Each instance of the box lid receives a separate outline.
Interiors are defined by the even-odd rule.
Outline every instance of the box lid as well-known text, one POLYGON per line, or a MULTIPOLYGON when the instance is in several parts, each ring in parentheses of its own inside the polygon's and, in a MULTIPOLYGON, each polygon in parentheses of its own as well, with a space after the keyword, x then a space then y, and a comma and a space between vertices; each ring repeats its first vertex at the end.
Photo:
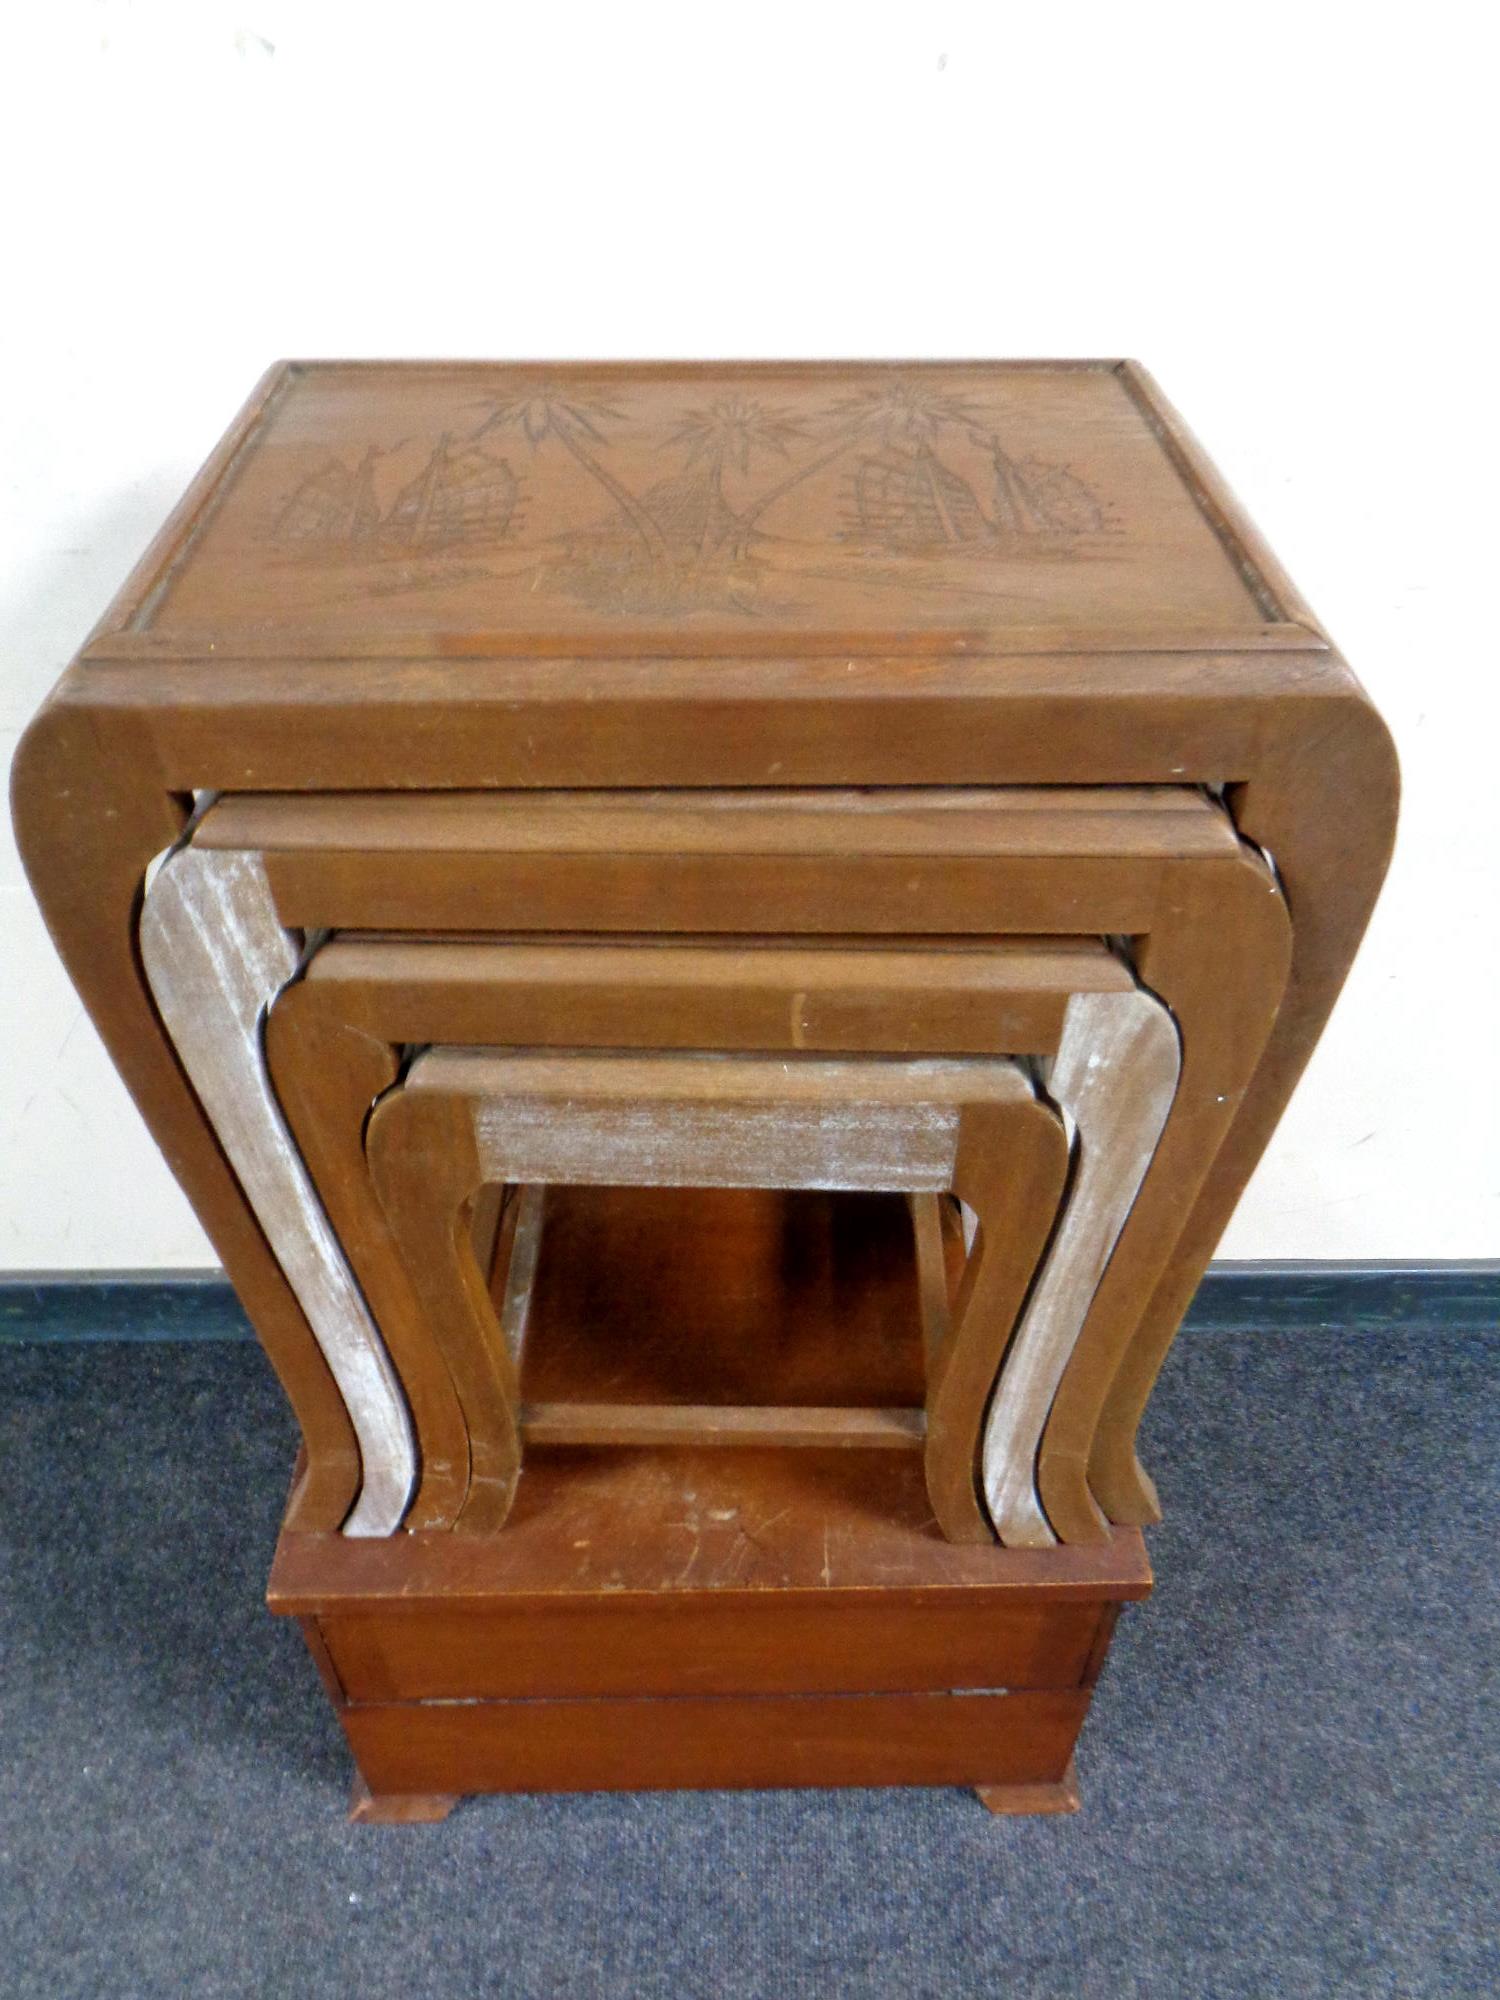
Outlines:
POLYGON ((739 656, 743 658, 1254 649, 1322 643, 1306 614, 1141 370, 1116 362, 649 364, 288 363, 273 373, 101 626, 90 651, 165 657, 739 656))

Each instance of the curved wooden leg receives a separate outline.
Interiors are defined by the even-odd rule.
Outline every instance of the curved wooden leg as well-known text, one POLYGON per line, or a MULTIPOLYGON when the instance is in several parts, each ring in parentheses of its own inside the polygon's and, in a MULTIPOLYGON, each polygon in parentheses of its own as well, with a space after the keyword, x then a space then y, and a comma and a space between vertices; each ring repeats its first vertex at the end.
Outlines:
POLYGON ((1051 1546, 1056 1539, 1037 1494, 1036 1467, 1043 1429, 1086 1313, 1157 1143, 1176 1088, 1179 1060, 1177 1032, 1167 1011, 1146 993, 1080 994, 1070 999, 1048 1089, 1076 1126, 1076 1161, 1060 1222, 1000 1375, 985 1431, 982 1466, 986 1501, 1002 1543, 1017 1546, 1051 1546))
POLYGON ((1109 1391, 1100 1429, 1109 1442, 1090 1467, 1090 1482, 1115 1521, 1144 1525, 1161 1516, 1155 1489, 1137 1458, 1135 1440, 1158 1370, 1201 1277, 1323 1031, 1368 921, 1385 875, 1394 838, 1400 778, 1388 729, 1373 709, 1341 699, 1324 705, 1324 719, 1308 715, 1291 743, 1251 781, 1230 792, 1234 817, 1242 833, 1268 851, 1278 873, 1291 923, 1291 960, 1285 994, 1260 1062, 1187 1217, 1172 1256, 1109 1391))
POLYGON ((148 865, 180 837, 190 803, 151 780, 157 763, 144 726, 128 716, 92 714, 56 697, 24 733, 12 766, 12 808, 16 837, 35 896, 72 982, 170 1169, 190 1200, 247 1312, 292 1407, 305 1447, 305 1464, 287 1505, 286 1526, 307 1531, 335 1531, 350 1510, 361 1478, 358 1446, 342 1397, 290 1285, 269 1246, 155 1010, 139 957, 138 918, 148 865))
POLYGON ((423 1095, 398 1086, 381 1099, 367 1122, 365 1144, 370 1173, 394 1240, 457 1391, 469 1434, 469 1488, 455 1526, 465 1532, 491 1532, 502 1526, 512 1506, 521 1464, 519 1369, 496 1316, 485 1277, 476 1259, 464 1207, 485 1179, 476 1151, 473 1117, 466 1102, 438 1094, 423 1095))
POLYGON ((420 1479, 405 1525, 411 1529, 452 1527, 469 1484, 469 1443, 462 1407, 443 1356, 410 1283, 369 1174, 364 1145, 364 1125, 373 1104, 398 1079, 397 1051, 339 1016, 315 981, 303 978, 277 997, 265 1023, 266 1060, 276 1096, 396 1369, 409 1405, 418 1448, 420 1479))
POLYGON ((189 844, 167 857, 144 899, 140 925, 141 956, 159 1012, 267 1237, 301 1302, 348 1410, 360 1448, 362 1475, 359 1497, 343 1528, 348 1535, 387 1535, 400 1526, 416 1476, 414 1440, 399 1383, 279 1109, 266 1074, 261 1038, 263 1013, 297 967, 292 942, 277 920, 263 866, 253 854, 196 850, 189 844))
POLYGON ((1093 1299, 1048 1419, 1039 1456, 1038 1485, 1043 1507, 1056 1534, 1065 1542, 1104 1542, 1110 1533, 1107 1517, 1122 1500, 1128 1508, 1136 1488, 1120 1478, 1122 1467, 1134 1468, 1134 1431, 1108 1396, 1121 1367, 1148 1368, 1153 1381, 1173 1330, 1158 1319, 1153 1332, 1142 1333, 1142 1318, 1179 1240, 1184 1217, 1195 1200, 1264 1051, 1285 987, 1291 940, 1286 908, 1269 869, 1248 850, 1238 859, 1171 866, 1163 887, 1161 917, 1139 948, 1137 967, 1143 984, 1171 1010, 1183 1046, 1181 1073, 1165 1128, 1093 1299))
POLYGON ((979 1217, 979 1231, 968 1257, 948 1337, 929 1359, 925 1467, 928 1495, 943 1534, 954 1542, 993 1542, 994 1531, 979 1494, 980 1447, 987 1404, 1028 1289, 1035 1274, 1060 1207, 1068 1169, 1068 1147, 1061 1119, 1049 1105, 1035 1099, 1021 1106, 970 1105, 961 1112, 953 1187, 979 1217))

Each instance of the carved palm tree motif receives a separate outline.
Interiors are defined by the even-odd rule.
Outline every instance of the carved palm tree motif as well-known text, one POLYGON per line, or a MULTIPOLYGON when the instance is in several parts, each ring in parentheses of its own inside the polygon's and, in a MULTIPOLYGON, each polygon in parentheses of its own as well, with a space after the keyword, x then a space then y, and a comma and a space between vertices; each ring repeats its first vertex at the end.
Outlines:
POLYGON ((972 443, 980 437, 985 414, 964 398, 927 387, 898 381, 882 392, 854 400, 848 415, 863 437, 872 441, 854 470, 852 536, 896 551, 985 545, 993 542, 993 524, 972 486, 939 455, 936 444, 945 431, 961 431, 972 443))
POLYGON ((968 400, 902 377, 835 403, 828 412, 824 448, 757 499, 741 516, 747 530, 792 489, 859 447, 871 448, 875 480, 867 495, 863 468, 856 474, 855 503, 859 529, 878 541, 891 539, 890 528, 914 517, 912 505, 893 504, 890 488, 905 482, 926 499, 926 512, 936 524, 937 532, 909 531, 895 539, 958 542, 975 538, 972 527, 985 520, 971 489, 938 458, 933 445, 944 428, 960 429, 972 438, 984 417, 968 400), (972 529, 967 535, 956 524, 960 515, 972 529))
POLYGON ((593 479, 603 487, 640 539, 653 562, 668 563, 670 554, 663 532, 642 503, 604 465, 591 446, 603 447, 607 442, 599 423, 620 420, 621 412, 599 400, 567 397, 541 390, 488 403, 488 414, 473 435, 476 441, 495 429, 512 428, 521 431, 534 450, 549 438, 555 439, 593 479))
POLYGON ((686 413, 667 443, 686 449, 684 472, 647 494, 657 517, 669 523, 676 516, 696 539, 698 552, 705 558, 727 543, 739 544, 744 516, 736 514, 725 498, 723 487, 725 469, 732 466, 747 475, 754 459, 764 452, 786 457, 791 444, 807 434, 783 413, 737 395, 686 413))

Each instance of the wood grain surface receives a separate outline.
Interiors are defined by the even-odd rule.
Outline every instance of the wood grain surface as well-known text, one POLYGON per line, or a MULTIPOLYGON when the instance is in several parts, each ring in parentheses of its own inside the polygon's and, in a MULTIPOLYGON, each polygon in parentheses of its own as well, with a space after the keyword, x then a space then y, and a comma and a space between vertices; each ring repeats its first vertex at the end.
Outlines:
POLYGON ((283 922, 292 927, 433 932, 481 931, 942 934, 975 935, 1135 933, 1148 927, 1160 882, 1147 862, 1234 853, 1234 829, 1207 801, 1160 788, 1107 789, 1102 800, 1067 791, 1060 805, 1031 787, 1014 794, 978 787, 971 793, 831 793, 573 794, 569 799, 476 793, 435 800, 356 794, 310 800, 292 797, 230 799, 206 813, 196 837, 206 845, 262 853, 283 922))
MULTIPOLYGON (((1107 1546, 1007 1550, 948 1542, 934 1519, 914 1453, 658 1447, 627 1449, 533 1448, 505 1531, 486 1537, 427 1530, 371 1541, 283 1528, 269 1584, 272 1609, 301 1619, 375 1800, 365 1819, 412 1817, 406 1802, 498 1786, 590 1788, 622 1782, 720 1783, 943 1782, 1060 1784, 1120 1603, 1145 1597, 1152 1581, 1139 1531, 1122 1528, 1107 1546), (890 1696, 892 1708, 790 1706, 890 1696), (618 1762, 620 1730, 640 1733, 628 1767, 618 1762), (856 1738, 890 1726, 889 1742, 857 1748, 856 1738), (389 1763, 382 1748, 404 1734, 409 1748, 389 1763), (1051 1764, 1044 1777, 1034 1761, 1043 1741, 1051 1764), (965 1763, 959 1736, 986 1761, 965 1763), (992 1703, 968 1716, 952 1703, 992 1703)), ((698 1363, 697 1387, 734 1386, 748 1371, 862 1394, 876 1368, 894 1398, 923 1370, 910 1247, 901 1251, 899 1196, 559 1188, 543 1243, 526 1368, 550 1364, 570 1377, 635 1360, 638 1390, 655 1380, 636 1339, 684 1304, 696 1311, 695 1337, 675 1350, 698 1363), (641 1280, 602 1321, 595 1308, 620 1244, 638 1243, 641 1280), (767 1325, 767 1354, 745 1356, 745 1328, 767 1325)), ((1010 1809, 1053 1810, 1057 1802, 1013 1797, 1010 1809)))
MULTIPOLYGON (((904 1616, 953 1592, 969 1593, 986 1618, 1033 1600, 1050 1604, 1132 1602, 1150 1594, 1151 1574, 1140 1530, 1119 1527, 1108 1544, 1007 1549, 948 1541, 932 1515, 920 1460, 911 1453, 667 1448, 627 1450, 539 1447, 532 1452, 505 1532, 491 1536, 456 1535, 439 1529, 359 1541, 330 1532, 284 1531, 273 1561, 267 1601, 276 1612, 330 1619, 354 1612, 426 1619, 436 1604, 479 1616, 511 1601, 524 1608, 577 1601, 600 1609, 627 1597, 673 1605, 729 1593, 768 1603, 826 1596, 857 1602, 885 1593, 904 1616)), ((821 1322, 830 1293, 814 1285, 803 1291, 809 1318, 821 1322)), ((799 1339, 821 1347, 827 1340, 804 1323, 799 1339)))
POLYGON ((374 1794, 873 1785, 967 1785, 1061 1781, 1091 1700, 1089 1689, 1005 1692, 692 1697, 350 1705, 340 1717, 362 1773, 374 1794))
POLYGON ((305 977, 286 987, 268 1011, 264 1027, 265 1060, 276 1098, 401 1380, 413 1424, 418 1455, 418 1482, 405 1524, 413 1528, 452 1525, 470 1482, 469 1442, 461 1405, 439 1346, 428 1335, 423 1312, 394 1249, 363 1161, 363 1130, 371 1105, 400 1074, 400 1046, 338 1021, 328 1010, 304 1004, 308 988, 305 977))
POLYGON ((745 1693, 933 1692, 965 1687, 1025 1688, 1082 1686, 1102 1615, 1098 1601, 989 1600, 980 1607, 973 1591, 930 1591, 900 1607, 882 1592, 792 1594, 764 1590, 703 1592, 665 1618, 659 1600, 634 1594, 589 1601, 499 1597, 487 1609, 468 1611, 429 1601, 420 1617, 382 1608, 342 1611, 319 1621, 347 1699, 361 1702, 745 1693))
POLYGON ((1261 857, 1247 849, 1232 860, 1170 870, 1160 921, 1132 947, 1142 984, 1168 1007, 1177 1028, 1181 1065, 1169 1116, 1123 1230, 1100 1280, 1049 1417, 1039 1460, 1039 1492, 1053 1529, 1071 1540, 1104 1536, 1107 1519, 1144 1523, 1159 1515, 1153 1485, 1136 1457, 1136 1436, 1152 1385, 1214 1247, 1196 1226, 1183 1227, 1256 1074, 1283 1003, 1292 948, 1290 913, 1272 872, 1261 857))
POLYGON ((335 937, 315 954, 302 981, 277 1006, 316 1009, 386 1043, 591 1048, 666 1048, 875 1054, 988 1055, 1055 1050, 1067 998, 1096 980, 1121 976, 1095 944, 1064 939, 929 941, 918 947, 836 944, 815 936, 792 944, 733 939, 691 944, 645 935, 627 941, 511 942, 335 937))

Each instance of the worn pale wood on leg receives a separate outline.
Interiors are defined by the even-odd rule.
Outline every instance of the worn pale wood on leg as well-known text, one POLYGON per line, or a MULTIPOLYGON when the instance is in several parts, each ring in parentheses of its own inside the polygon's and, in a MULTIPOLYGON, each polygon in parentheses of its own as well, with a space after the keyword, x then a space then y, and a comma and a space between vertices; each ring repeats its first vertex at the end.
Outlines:
POLYGON ((928 1363, 926 1474, 934 1511, 950 1541, 991 1541, 996 1533, 981 1495, 981 1450, 987 1404, 998 1379, 1004 1380, 1027 1292, 1037 1274, 1039 1255, 1064 1208, 1069 1149, 1062 1121, 1054 1115, 1018 1126, 990 1105, 965 1107, 953 1168, 952 1187, 978 1218, 978 1230, 965 1264, 947 1338, 928 1363))
MULTIPOLYGON (((1031 917, 1148 933, 1174 864, 1237 860, 1239 849, 1224 814, 1188 790, 900 793, 873 801, 850 795, 538 795, 529 799, 269 798, 228 800, 208 816, 201 837, 211 845, 265 841, 273 873, 293 861, 307 865, 283 890, 285 916, 332 923, 353 915, 419 921, 448 901, 536 920, 597 921, 623 913, 660 926, 680 926, 723 897, 703 869, 728 868, 739 886, 730 921, 799 921, 837 903, 847 921, 889 926, 889 906, 930 927, 974 921, 981 888, 996 924, 1031 917), (935 870, 913 906, 909 891, 930 856, 935 870), (515 904, 519 865, 530 867, 528 902, 515 904), (595 890, 575 874, 578 863, 596 868, 595 890), (786 848, 807 848, 792 879, 786 848)), ((1003 979, 987 981, 976 953, 764 948, 565 944, 413 944, 334 942, 304 983, 311 994, 324 962, 353 995, 362 976, 378 983, 386 1033, 412 1040, 507 1039, 700 1045, 911 1046, 1050 1049, 1055 1043, 1065 991, 1060 977, 1030 1002, 1003 979), (423 956, 448 982, 438 1005, 418 997, 423 956)), ((1103 1522, 1083 1492, 1093 1533, 1103 1522)))
MULTIPOLYGON (((1094 1520, 1098 1520, 1098 1516, 1096 1516, 1096 1512, 1094 1512, 1094 1520)), ((1086 1494, 1086 1490, 1084 1490, 1084 1494, 1086 1494)))
POLYGON ((1113 1383, 1153 1382, 1177 1325, 1160 1313, 1148 1322, 1146 1307, 1176 1253, 1184 1289, 1198 1281, 1180 1257, 1183 1216, 1194 1203, 1259 1064, 1283 995, 1291 946, 1289 913, 1264 861, 1247 849, 1240 857, 1199 866, 1179 864, 1168 870, 1161 918, 1134 949, 1141 981, 1171 1010, 1182 1046, 1181 1069, 1170 1112, 1123 1230, 1100 1280, 1047 1421, 1038 1463, 1038 1491, 1053 1530, 1066 1541, 1107 1540, 1112 1515, 1132 1512, 1135 1429, 1144 1399, 1124 1386, 1117 1397, 1113 1383))
POLYGON ((485 1171, 472 1122, 463 1105, 435 1094, 416 1097, 398 1085, 375 1107, 366 1130, 372 1177, 394 1241, 458 1395, 468 1437, 469 1481, 453 1525, 478 1534, 503 1526, 513 1498, 521 1461, 519 1377, 516 1362, 496 1323, 485 1272, 479 1268, 463 1218, 464 1205, 486 1180, 517 1181, 523 1176, 485 1171))
POLYGON ((515 1212, 499 1314, 500 1334, 518 1371, 524 1347, 545 1224, 547 1191, 544 1184, 532 1183, 518 1189, 514 1201, 515 1212))
POLYGON ((275 1100, 264 1067, 260 1024, 270 1001, 296 970, 296 951, 275 915, 261 866, 249 855, 205 852, 186 844, 167 856, 144 900, 140 927, 141 957, 163 1020, 287 1277, 294 1286, 348 1409, 360 1450, 362 1485, 344 1531, 354 1535, 386 1534, 400 1525, 416 1475, 415 1443, 399 1383, 275 1100))
POLYGON ((983 1476, 986 1499, 997 1533, 1006 1545, 1047 1546, 1057 1539, 1037 1496, 1037 1457, 1049 1412, 1097 1286, 1130 1211, 1170 1110, 1179 1070, 1178 1034, 1166 1009, 1142 991, 1130 995, 1082 994, 1070 1001, 1062 1041, 1048 1077, 1049 1092, 1075 1123, 1077 1160, 1061 1218, 999 1378, 984 1431, 983 1476))
POLYGON ((411 1528, 452 1526, 469 1485, 469 1443, 461 1404, 439 1345, 431 1336, 365 1169, 362 1130, 372 1105, 399 1075, 399 1049, 313 1001, 306 975, 278 995, 264 1024, 266 1061, 277 1099, 398 1373, 409 1408, 418 1446, 419 1480, 405 1524, 411 1528))
MULTIPOLYGON (((124 720, 91 716, 79 703, 58 700, 28 733, 14 769, 17 822, 28 870, 77 983, 181 1174, 200 1192, 200 1211, 247 1300, 296 1407, 309 1446, 308 1520, 358 1474, 337 1397, 297 1311, 181 1082, 128 946, 111 962, 104 957, 112 934, 128 937, 141 871, 159 836, 142 840, 138 866, 119 842, 138 798, 124 777, 148 765, 124 720)), ((1297 912, 1288 992, 1262 1064, 1190 1216, 1151 1307, 1150 1320, 1168 1339, 1330 1007, 1384 871, 1394 819, 1395 783, 1389 740, 1377 718, 1358 697, 1326 690, 1281 713, 1289 728, 1300 711, 1310 735, 1304 760, 1285 736, 1282 751, 1237 751, 1231 731, 1213 762, 1187 738, 1158 734, 1159 753, 1199 758, 1198 771, 1259 767, 1256 779, 1230 789, 1241 823, 1272 850, 1297 912), (1337 815, 1317 808, 1324 784, 1340 802, 1337 815)), ((215 764, 211 738, 196 727, 198 683, 182 671, 163 671, 161 727, 165 744, 180 719, 179 786, 242 767, 215 764)), ((1109 1510, 1136 1520, 1156 1518, 1154 1494, 1131 1456, 1109 1510)), ((1069 711, 1075 749, 1086 758, 1090 729, 1103 741, 1101 717, 1075 704, 1069 711)), ((1130 1435, 1151 1383, 1121 1376, 1117 1396, 1133 1407, 1130 1435)), ((312 736, 337 743, 340 717, 333 706, 322 709, 312 736)), ((1017 698, 1029 699, 1026 669, 1008 663, 1017 698)), ((1134 711, 1122 700, 1115 718, 1124 731, 1134 711)), ((386 719, 391 736, 405 733, 395 711, 386 719)), ((454 770, 463 768, 462 743, 453 741, 454 770)), ((1017 725, 1006 741, 1035 741, 1017 725)), ((1038 767, 1022 760, 1011 769, 1032 776, 1038 767)), ((787 766, 812 776, 815 761, 787 766)), ((277 769, 262 753, 263 781, 277 769)), ((1193 723, 1212 723, 1212 704, 1193 723)))
MULTIPOLYGON (((306 985, 309 998, 321 979, 342 988, 370 1026, 372 1005, 386 1034, 442 1039, 508 1028, 515 1039, 666 1039, 692 1046, 721 1034, 787 1034, 787 993, 794 995, 791 1028, 800 1045, 842 1032, 834 1015, 807 1016, 807 994, 849 989, 879 998, 846 1003, 846 1013, 872 1041, 966 1032, 955 1009, 960 1000, 974 1008, 970 1040, 985 1017, 974 1003, 985 993, 1010 1047, 1035 1046, 1045 1029, 1021 1013, 1014 985, 987 978, 977 954, 723 948, 404 943, 337 941, 318 956, 306 985), (735 973, 757 1011, 739 1024, 727 1009, 742 1002, 735 973)), ((1217 816, 1186 802, 1155 818, 1173 829, 1157 868, 1159 913, 1145 939, 1165 998, 1207 1037, 1220 1015, 1232 1027, 1217 1043, 1239 1061, 1238 1079, 1252 1067, 1280 989, 1284 951, 1274 949, 1283 913, 1259 864, 1238 850, 1217 816), (1213 838, 1192 861, 1181 860, 1182 831, 1206 815, 1213 838)), ((1198 1098, 1196 1143, 1183 1104, 1166 1133, 1173 1172, 1155 1174, 1157 1231, 1145 1254, 1161 1254, 1161 1216, 1174 1227, 1237 1103, 1240 1083, 1199 1063, 1211 1109, 1198 1098)), ((1092 1430, 1069 1457, 1062 1426, 1052 1426, 1043 1451, 1043 1471, 1073 1536, 1103 1533, 1103 1518, 1089 1496, 1083 1472, 1092 1430)), ((1112 1365, 1140 1299, 1120 1274, 1141 1270, 1144 1220, 1134 1212, 1112 1264, 1113 1330, 1104 1365, 1112 1365)), ((1057 807, 1020 806, 1015 811, 1034 846, 1037 828, 1057 820, 1057 807)), ((847 815, 830 803, 815 816, 825 849, 847 815)), ((1102 822, 1127 816, 1107 801, 1093 810, 1086 851, 1102 822)), ((274 837, 286 810, 257 806, 260 831, 274 837)), ((1050 984, 1050 1007, 1057 1011, 1068 963, 1058 958, 1050 984)), ((1086 1352, 1109 1322, 1093 1311, 1082 1340, 1086 1352)), ((1138 861, 1145 859, 1138 833, 1131 837, 1138 861)), ((741 821, 757 817, 741 804, 741 821)), ((459 823, 477 823, 467 808, 459 823)))
MULTIPOLYGON (((592 921, 623 912, 666 928, 689 921, 715 899, 714 883, 684 876, 683 868, 732 868, 741 887, 729 921, 803 921, 838 904, 846 922, 890 923, 890 907, 930 926, 974 921, 981 883, 991 922, 1087 923, 1147 940, 1169 930, 1154 962, 1181 990, 1183 1006, 1212 1032, 1216 994, 1244 1052, 1260 1048, 1284 975, 1277 953, 1256 954, 1251 924, 1236 930, 1240 876, 1253 867, 1222 811, 1188 790, 1126 793, 1100 791, 894 793, 874 803, 848 795, 578 794, 529 800, 237 799, 210 814, 205 839, 266 841, 272 870, 298 865, 284 892, 288 917, 342 909, 416 922, 437 895, 521 917, 592 921), (442 861, 442 882, 406 876, 401 831, 442 861), (516 904, 516 863, 548 863, 516 904), (1173 887, 1204 869, 1209 882, 1195 899, 1173 887), (911 868, 936 869, 913 904, 911 868), (799 843, 803 876, 791 877, 783 850, 799 843), (591 890, 575 870, 583 863, 601 870, 591 890), (1253 1036, 1237 1032, 1256 1013, 1265 1017, 1253 1036)), ((936 969, 902 975, 912 994, 898 1002, 889 968, 923 962, 920 954, 825 949, 803 966, 783 948, 743 953, 744 989, 731 984, 732 945, 707 958, 701 948, 538 944, 412 945, 337 941, 326 956, 351 986, 362 964, 371 978, 382 954, 452 953, 440 1041, 460 1022, 479 1040, 482 951, 504 996, 489 1004, 490 1027, 529 1040, 545 993, 572 1032, 541 1030, 545 1040, 758 1046, 786 1039, 789 990, 793 1045, 908 1046, 915 1033, 951 1049, 1044 1047, 1013 996, 996 986, 991 1009, 979 1005, 980 982, 943 993, 936 969)), ((1129 1223, 1115 1269, 1144 1275, 1111 1281, 1110 1309, 1092 1315, 1081 1344, 1094 1419, 1126 1335, 1120 1313, 1138 1313, 1162 1243, 1146 1217, 1129 1223)), ((1213 1093, 1215 1117, 1190 1124, 1184 1111, 1150 1199, 1177 1229, 1238 1100, 1241 1080, 1213 1093)), ((1104 1533, 1104 1517, 1088 1491, 1086 1468, 1093 1433, 1076 1422, 1043 1441, 1048 1478, 1077 1535, 1104 1533)), ((404 999, 407 1035, 426 1038, 410 991, 404 999)), ((381 999, 400 1014, 393 973, 381 999)))
POLYGON ((1262 709, 1263 733, 1220 759, 1227 803, 1238 830, 1273 862, 1291 921, 1290 957, 1284 994, 1260 1062, 1244 1091, 1229 1130, 1213 1159, 1127 1356, 1113 1379, 1106 1409, 1106 1438, 1091 1461, 1091 1477, 1114 1521, 1141 1525, 1161 1518, 1157 1493, 1135 1450, 1136 1435, 1158 1371, 1191 1297, 1327 1023, 1374 908, 1394 847, 1401 775, 1390 731, 1187 425, 1140 362, 1121 363, 1121 379, 1216 517, 1325 655, 1302 677, 1269 693, 1262 709))
POLYGON ((1393 846, 1399 782, 1393 746, 1382 720, 1365 704, 1331 702, 1305 720, 1306 740, 1283 742, 1250 782, 1230 788, 1237 825, 1274 860, 1290 918, 1290 961, 1284 997, 1255 1075, 1246 1086, 1228 1134, 1215 1155, 1142 1319, 1136 1341, 1114 1375, 1106 1408, 1107 1440, 1090 1459, 1090 1481, 1113 1521, 1143 1525, 1161 1518, 1157 1490, 1136 1455, 1136 1436, 1155 1378, 1198 1283, 1321 1035, 1374 906, 1393 846))

